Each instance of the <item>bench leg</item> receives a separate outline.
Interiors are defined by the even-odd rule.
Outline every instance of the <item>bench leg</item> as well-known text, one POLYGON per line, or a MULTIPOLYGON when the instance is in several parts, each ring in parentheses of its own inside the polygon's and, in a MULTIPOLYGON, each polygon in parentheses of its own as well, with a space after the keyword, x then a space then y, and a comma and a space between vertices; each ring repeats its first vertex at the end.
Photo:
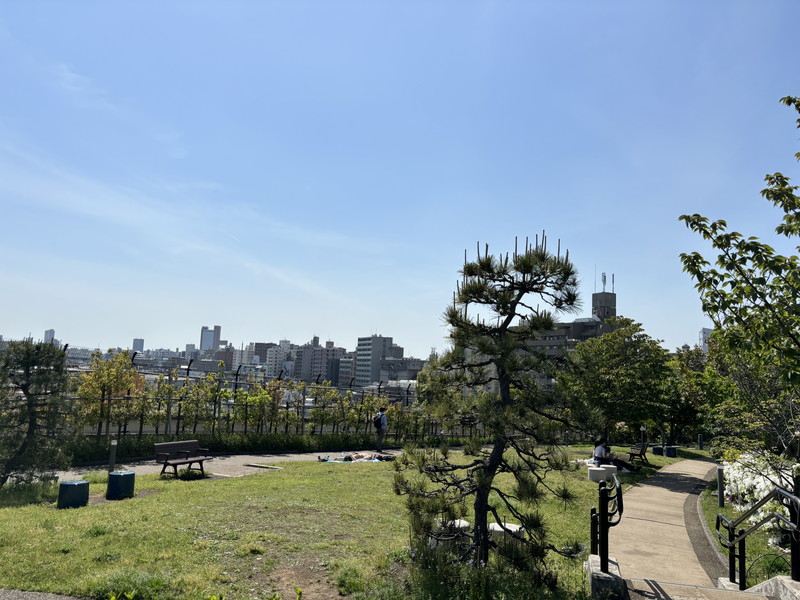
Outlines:
POLYGON ((189 463, 188 468, 191 469, 191 465, 195 463, 198 464, 199 468, 194 470, 200 470, 201 474, 205 477, 205 471, 204 473, 203 463, 204 461, 200 460, 202 461, 194 461, 193 463, 189 463))

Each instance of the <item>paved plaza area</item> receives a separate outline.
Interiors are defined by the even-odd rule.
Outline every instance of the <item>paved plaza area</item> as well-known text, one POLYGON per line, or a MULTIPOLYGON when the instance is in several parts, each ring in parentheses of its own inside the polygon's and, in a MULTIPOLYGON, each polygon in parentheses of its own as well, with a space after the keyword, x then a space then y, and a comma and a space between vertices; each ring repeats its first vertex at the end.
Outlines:
MULTIPOLYGON (((276 464, 289 461, 316 461, 318 456, 333 454, 328 452, 317 452, 313 453, 274 453, 215 455, 213 459, 205 463, 205 470, 215 476, 230 477, 238 477, 259 472, 260 468, 256 466, 248 466, 255 464, 276 464)), ((115 471, 132 471, 138 474, 160 474, 162 465, 157 463, 152 459, 138 461, 126 462, 116 462, 115 471)), ((87 472, 107 469, 108 465, 101 464, 57 473, 60 481, 67 481, 80 479, 87 472)))

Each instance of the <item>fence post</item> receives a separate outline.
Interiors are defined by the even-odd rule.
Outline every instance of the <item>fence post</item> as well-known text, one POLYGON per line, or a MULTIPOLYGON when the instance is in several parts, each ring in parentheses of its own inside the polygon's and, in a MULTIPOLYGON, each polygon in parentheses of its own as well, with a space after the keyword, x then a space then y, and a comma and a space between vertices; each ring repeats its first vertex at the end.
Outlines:
POLYGON ((739 544, 739 590, 744 590, 747 588, 746 581, 746 559, 744 529, 740 529, 738 534, 741 538, 739 544))
POLYGON ((724 497, 724 469, 723 465, 717 465, 717 485, 718 503, 718 507, 720 508, 724 507, 725 500, 724 497))
POLYGON ((608 522, 608 490, 606 486, 606 482, 600 482, 599 487, 599 521, 598 525, 599 531, 599 551, 601 566, 600 570, 604 573, 608 573, 608 551, 609 553, 608 540, 609 529, 608 522))
MULTIPOLYGON (((793 581, 800 581, 800 531, 792 531, 790 541, 791 577, 793 581)), ((793 501, 789 503, 789 512, 791 521, 796 527, 800 526, 798 508, 793 501)), ((800 491, 800 473, 796 469, 793 475, 793 493, 796 497, 800 491)))
POLYGON ((591 544, 590 553, 593 554, 598 554, 598 532, 597 519, 598 521, 597 509, 593 507, 590 512, 590 546, 591 544))
POLYGON ((725 527, 728 529, 729 555, 729 578, 732 583, 736 583, 736 547, 733 541, 735 538, 734 532, 732 528, 728 526, 725 527))

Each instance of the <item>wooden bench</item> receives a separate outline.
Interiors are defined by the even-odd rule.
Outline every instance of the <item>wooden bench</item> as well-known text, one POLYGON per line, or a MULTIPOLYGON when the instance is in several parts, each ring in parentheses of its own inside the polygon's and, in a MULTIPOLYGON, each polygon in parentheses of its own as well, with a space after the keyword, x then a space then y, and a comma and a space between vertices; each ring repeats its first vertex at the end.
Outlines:
POLYGON ((204 460, 211 460, 214 458, 207 455, 209 451, 204 448, 200 448, 198 440, 185 440, 183 441, 155 443, 156 462, 162 464, 161 474, 164 474, 168 466, 173 469, 175 477, 178 477, 178 466, 183 465, 187 465, 187 470, 192 470, 195 463, 199 466, 193 470, 198 470, 205 476, 203 464, 204 460))
POLYGON ((649 461, 646 455, 646 453, 648 446, 648 442, 643 442, 645 443, 637 444, 630 448, 629 453, 629 458, 628 462, 632 464, 635 459, 639 460, 644 464, 650 465, 649 461))

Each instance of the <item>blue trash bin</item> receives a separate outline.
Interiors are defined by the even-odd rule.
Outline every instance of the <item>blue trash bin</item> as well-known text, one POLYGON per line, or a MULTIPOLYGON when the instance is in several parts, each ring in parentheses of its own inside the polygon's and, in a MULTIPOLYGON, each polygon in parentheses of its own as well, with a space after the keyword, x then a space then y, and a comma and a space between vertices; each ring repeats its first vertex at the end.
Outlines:
POLYGON ((665 453, 666 457, 675 458, 677 457, 677 447, 675 446, 667 446, 665 449, 665 453))
POLYGON ((108 474, 108 481, 106 497, 107 500, 117 500, 134 497, 135 473, 132 471, 126 471, 124 472, 112 472, 108 474))
POLYGON ((68 481, 59 483, 59 493, 57 505, 58 509, 67 508, 79 508, 87 505, 89 496, 89 482, 84 480, 68 481))
POLYGON ((654 446, 653 445, 652 450, 653 455, 658 455, 660 456, 664 454, 662 446, 654 446))

